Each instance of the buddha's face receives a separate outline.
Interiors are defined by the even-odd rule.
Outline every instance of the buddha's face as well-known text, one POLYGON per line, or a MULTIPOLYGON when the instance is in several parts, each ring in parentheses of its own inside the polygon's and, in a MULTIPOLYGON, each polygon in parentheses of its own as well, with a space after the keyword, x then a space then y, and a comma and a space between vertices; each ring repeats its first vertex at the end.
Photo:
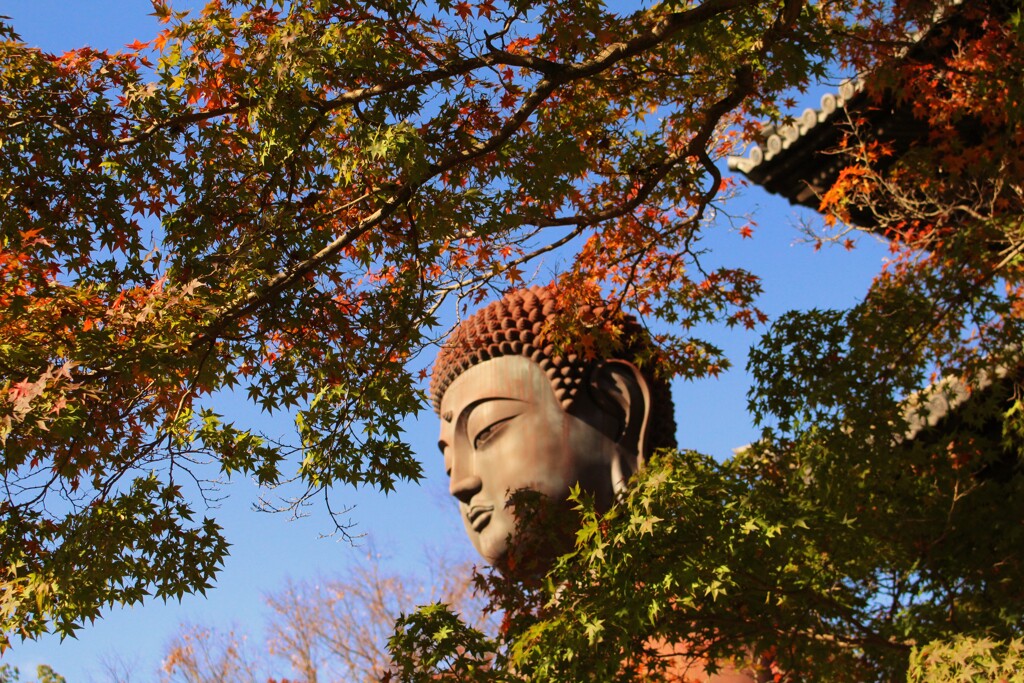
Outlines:
POLYGON ((511 494, 527 489, 543 495, 552 502, 563 503, 575 483, 594 497, 599 508, 607 508, 615 496, 610 465, 619 447, 611 436, 620 427, 597 409, 584 405, 579 417, 566 413, 557 400, 549 379, 536 363, 522 356, 503 356, 481 363, 463 372, 448 388, 441 401, 442 426, 439 444, 450 480, 450 493, 458 499, 462 519, 472 543, 488 562, 495 563, 503 557, 516 530, 515 512, 508 503, 511 494))

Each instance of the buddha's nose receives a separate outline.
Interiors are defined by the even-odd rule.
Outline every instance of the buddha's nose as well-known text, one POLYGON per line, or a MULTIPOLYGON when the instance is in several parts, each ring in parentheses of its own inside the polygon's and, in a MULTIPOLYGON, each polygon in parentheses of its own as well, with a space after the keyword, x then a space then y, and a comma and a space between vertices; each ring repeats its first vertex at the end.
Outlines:
POLYGON ((461 502, 468 505, 473 496, 480 491, 482 485, 482 481, 480 477, 473 473, 460 473, 453 471, 451 476, 449 489, 451 495, 455 497, 461 502))

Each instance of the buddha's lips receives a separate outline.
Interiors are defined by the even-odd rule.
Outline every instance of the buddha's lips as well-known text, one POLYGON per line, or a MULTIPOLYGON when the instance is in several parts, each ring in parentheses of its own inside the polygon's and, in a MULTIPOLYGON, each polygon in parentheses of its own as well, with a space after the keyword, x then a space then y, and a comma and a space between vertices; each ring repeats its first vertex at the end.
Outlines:
POLYGON ((467 513, 467 519, 471 527, 474 531, 478 533, 486 526, 490 519, 490 516, 494 509, 494 505, 475 505, 470 507, 467 513))

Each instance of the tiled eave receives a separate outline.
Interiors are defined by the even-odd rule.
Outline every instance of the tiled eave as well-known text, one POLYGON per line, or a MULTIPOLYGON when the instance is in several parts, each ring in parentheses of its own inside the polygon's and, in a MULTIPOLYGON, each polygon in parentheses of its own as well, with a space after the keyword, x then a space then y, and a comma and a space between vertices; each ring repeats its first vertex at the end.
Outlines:
POLYGON ((837 93, 828 93, 821 98, 820 108, 806 110, 792 122, 765 130, 763 140, 749 150, 746 156, 728 156, 729 169, 743 173, 753 182, 773 193, 787 198, 791 203, 798 204, 817 210, 821 196, 835 180, 843 166, 842 159, 828 152, 837 146, 841 137, 841 127, 836 124, 847 120, 849 103, 861 95, 862 85, 860 81, 847 81, 842 84, 837 93))
MULTIPOLYGON (((927 139, 927 126, 914 117, 908 104, 897 105, 888 97, 877 100, 868 96, 861 81, 847 81, 841 86, 838 93, 824 95, 820 110, 808 109, 797 119, 780 127, 766 130, 763 141, 751 148, 746 156, 732 156, 728 158, 729 169, 743 173, 750 180, 770 192, 784 197, 791 203, 819 210, 821 198, 837 179, 842 169, 850 163, 849 157, 836 153, 844 136, 851 130, 849 123, 856 119, 858 133, 866 138, 887 143, 895 153, 875 170, 883 171, 917 142, 927 139)), ((870 212, 861 211, 852 216, 855 223, 867 228, 873 227, 874 219, 870 212)))
MULTIPOLYGON (((895 103, 889 93, 870 98, 864 87, 864 80, 858 79, 843 82, 836 92, 823 95, 819 109, 807 109, 799 117, 781 126, 764 129, 760 140, 743 156, 730 156, 727 161, 730 170, 742 172, 749 180, 770 192, 784 197, 791 203, 819 210, 822 195, 831 187, 849 160, 836 152, 853 119, 858 122, 858 131, 862 136, 891 145, 894 153, 887 165, 904 153, 913 145, 927 139, 928 131, 924 123, 914 118, 909 103, 895 103)), ((970 29, 974 22, 965 20, 961 10, 966 5, 961 0, 947 0, 936 12, 936 23, 902 54, 901 58, 926 58, 929 53, 951 49, 954 42, 943 31, 951 26, 970 29), (945 35, 938 44, 926 38, 945 35)), ((873 228, 874 220, 871 213, 862 212, 850 217, 862 227, 873 228)), ((1006 16, 1007 0, 979 0, 988 2, 996 15, 1006 16)), ((884 165, 875 170, 885 171, 884 165)))

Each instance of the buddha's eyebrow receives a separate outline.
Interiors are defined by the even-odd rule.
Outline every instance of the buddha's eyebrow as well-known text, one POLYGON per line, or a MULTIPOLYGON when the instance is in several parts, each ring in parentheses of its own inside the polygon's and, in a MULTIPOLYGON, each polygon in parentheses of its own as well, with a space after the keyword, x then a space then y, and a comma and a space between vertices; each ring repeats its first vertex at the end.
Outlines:
POLYGON ((464 426, 474 411, 486 404, 496 402, 509 402, 526 403, 521 399, 503 396, 493 396, 482 398, 472 402, 463 407, 459 413, 452 420, 456 430, 464 426))

